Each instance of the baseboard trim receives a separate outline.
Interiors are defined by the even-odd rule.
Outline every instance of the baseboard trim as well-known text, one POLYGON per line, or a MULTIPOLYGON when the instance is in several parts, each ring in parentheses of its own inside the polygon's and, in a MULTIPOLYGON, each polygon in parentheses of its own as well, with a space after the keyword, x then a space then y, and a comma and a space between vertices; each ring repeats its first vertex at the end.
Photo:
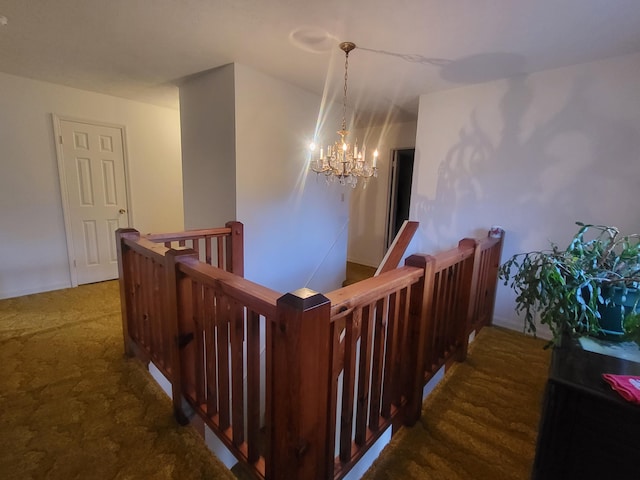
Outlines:
POLYGON ((62 289, 71 288, 71 284, 68 282, 63 283, 59 283, 32 288, 25 289, 4 291, 0 291, 0 299, 5 299, 19 297, 28 295, 48 292, 62 289))
MULTIPOLYGON (((525 333, 530 336, 532 334, 525 332, 523 322, 521 319, 515 318, 493 317, 493 325, 525 333)), ((536 337, 548 340, 552 339, 552 334, 546 325, 542 325, 538 324, 537 326, 536 337)))

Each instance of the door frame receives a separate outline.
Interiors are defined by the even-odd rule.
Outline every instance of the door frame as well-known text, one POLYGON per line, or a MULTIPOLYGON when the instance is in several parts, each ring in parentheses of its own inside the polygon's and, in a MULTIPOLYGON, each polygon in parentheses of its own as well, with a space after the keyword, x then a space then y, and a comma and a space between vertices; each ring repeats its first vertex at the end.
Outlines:
POLYGON ((397 177, 398 173, 397 165, 399 152, 409 150, 414 150, 414 167, 415 165, 415 146, 402 148, 393 148, 391 152, 391 160, 389 170, 387 204, 387 210, 384 243, 385 252, 390 247, 395 237, 395 233, 393 233, 395 220, 396 220, 394 211, 396 206, 397 192, 397 177))
POLYGON ((61 125, 61 121, 67 121, 117 129, 120 131, 122 141, 125 185, 126 201, 126 207, 128 214, 128 227, 133 223, 133 212, 131 206, 131 187, 128 154, 128 149, 126 139, 126 128, 124 125, 84 119, 52 113, 52 118, 55 148, 56 152, 62 206, 65 229, 70 279, 71 287, 78 287, 78 280, 77 269, 75 263, 76 255, 73 241, 68 193, 68 180, 65 173, 64 155, 62 142, 61 125))

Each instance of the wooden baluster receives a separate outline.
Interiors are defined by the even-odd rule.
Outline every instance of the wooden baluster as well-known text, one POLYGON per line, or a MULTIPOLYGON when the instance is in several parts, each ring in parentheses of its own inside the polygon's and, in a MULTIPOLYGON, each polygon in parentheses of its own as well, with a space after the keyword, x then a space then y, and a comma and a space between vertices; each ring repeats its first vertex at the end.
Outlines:
POLYGON ((438 315, 439 301, 438 292, 440 273, 434 269, 433 288, 431 295, 432 296, 431 309, 428 313, 429 321, 427 327, 426 352, 427 352, 425 366, 425 372, 429 374, 434 374, 436 341, 435 334, 436 336, 436 327, 438 315))
POLYGON ((402 399, 407 393, 406 389, 410 370, 412 368, 409 364, 409 351, 410 315, 411 289, 408 287, 402 289, 401 293, 400 318, 401 322, 399 326, 400 337, 399 342, 400 347, 398 352, 395 385, 397 402, 397 406, 401 406, 402 399))
POLYGON ((151 268, 152 288, 152 302, 150 311, 152 324, 151 323, 152 337, 152 351, 156 360, 163 370, 166 368, 167 362, 164 355, 163 344, 163 337, 167 335, 164 329, 164 324, 162 320, 163 314, 163 310, 161 304, 162 300, 161 291, 162 280, 160 270, 161 266, 153 259, 151 268))
POLYGON ((213 241, 217 241, 217 237, 209 236, 205 236, 205 262, 210 265, 214 265, 212 263, 212 243, 213 241))
POLYGON ((145 257, 136 251, 135 266, 136 292, 135 296, 137 309, 137 335, 136 340, 139 347, 144 348, 145 340, 144 333, 146 320, 146 311, 145 294, 146 290, 143 284, 144 280, 144 273, 145 257))
POLYGON ((459 339, 456 334, 458 330, 460 322, 464 322, 464 319, 458 318, 458 307, 460 299, 458 297, 459 290, 458 285, 459 274, 461 269, 461 265, 459 261, 449 267, 448 286, 448 293, 447 320, 444 325, 445 329, 445 358, 449 358, 451 354, 459 345, 458 341, 459 339))
POLYGON ((195 373, 195 349, 194 340, 195 336, 194 311, 192 287, 193 285, 191 279, 187 276, 178 273, 177 278, 177 284, 179 312, 178 322, 179 322, 177 339, 179 347, 182 384, 183 393, 187 398, 195 399, 195 386, 196 382, 195 373))
POLYGON ((385 418, 389 418, 391 414, 391 404, 395 402, 396 398, 395 383, 395 376, 396 372, 394 368, 396 366, 395 359, 398 354, 398 319, 400 302, 396 291, 390 295, 389 304, 387 334, 387 348, 385 356, 381 415, 385 418))
POLYGON ((362 310, 356 308, 346 320, 346 325, 344 343, 345 347, 344 358, 344 364, 341 417, 340 426, 340 457, 341 461, 346 462, 350 460, 352 439, 353 413, 355 383, 356 361, 356 344, 360 334, 362 310))
POLYGON ((153 284, 153 259, 144 256, 143 280, 142 281, 145 292, 145 342, 150 359, 152 358, 154 353, 153 348, 153 340, 154 334, 153 330, 154 320, 153 316, 154 292, 155 288, 153 284))
POLYGON ((369 415, 369 428, 373 431, 378 431, 380 422, 381 410, 380 408, 382 388, 383 376, 384 354, 386 341, 386 328, 389 309, 389 300, 386 296, 385 298, 377 301, 375 312, 374 347, 372 366, 372 374, 371 399, 369 415))
POLYGON ((168 372, 172 372, 172 357, 175 344, 175 340, 176 314, 175 310, 168 310, 166 306, 168 301, 167 299, 176 295, 175 288, 175 280, 172 287, 168 288, 167 278, 168 272, 167 263, 166 258, 164 264, 160 266, 159 279, 161 291, 160 298, 160 306, 162 314, 163 330, 163 337, 162 339, 164 356, 166 364, 165 367, 168 372))
POLYGON ((366 440, 367 426, 367 415, 369 410, 370 378, 372 359, 372 349, 373 340, 372 336, 374 323, 375 308, 375 304, 364 306, 362 316, 362 323, 360 339, 360 355, 358 379, 358 388, 356 418, 355 443, 360 446, 364 445, 366 440))
POLYGON ((231 369, 232 401, 232 415, 233 441, 234 445, 238 446, 244 442, 244 391, 243 387, 244 379, 244 352, 243 348, 244 334, 244 307, 233 300, 230 304, 231 309, 230 324, 231 369))
POLYGON ((137 251, 127 248, 124 254, 128 259, 127 262, 129 271, 127 284, 128 290, 127 294, 130 302, 130 308, 128 322, 129 335, 133 343, 131 344, 132 348, 135 344, 138 336, 137 333, 139 315, 137 302, 138 304, 137 277, 137 251))
POLYGON ((448 267, 440 272, 440 283, 438 291, 439 293, 439 311, 438 320, 436 325, 437 331, 436 338, 438 343, 437 348, 436 366, 440 366, 444 359, 444 354, 446 347, 446 340, 444 336, 444 326, 447 320, 448 311, 447 310, 448 305, 447 301, 448 285, 448 267))
POLYGON ((218 237, 216 238, 217 252, 217 267, 228 271, 229 266, 225 265, 224 244, 222 238, 218 237))
POLYGON ((228 429, 231 421, 230 416, 230 393, 229 380, 230 374, 229 351, 229 327, 231 314, 229 300, 226 296, 219 295, 216 311, 217 325, 218 377, 219 381, 218 385, 219 401, 219 427, 223 431, 228 429))
POLYGON ((247 429, 248 459, 249 463, 254 463, 259 459, 260 453, 259 449, 260 427, 260 401, 261 397, 260 382, 260 315, 253 311, 249 311, 247 322, 247 429))
POLYGON ((191 289, 192 293, 193 309, 194 343, 194 364, 193 368, 194 372, 195 388, 195 404, 200 407, 206 403, 205 357, 204 336, 204 298, 203 285, 193 280, 191 289))
POLYGON ((463 361, 467 358, 470 331, 473 323, 473 316, 477 311, 476 306, 472 300, 477 297, 478 280, 480 257, 480 251, 477 241, 472 239, 464 239, 459 242, 459 248, 473 248, 473 255, 466 260, 459 284, 462 295, 462 301, 459 306, 461 313, 459 317, 458 337, 460 346, 457 356, 457 361, 463 361))
POLYGON ((441 362, 443 355, 444 346, 442 331, 442 326, 446 319, 446 283, 447 269, 438 271, 436 291, 436 316, 434 326, 434 340, 435 342, 434 349, 433 367, 436 371, 441 362))
POLYGON ((164 297, 166 297, 164 276, 166 275, 164 263, 154 262, 154 283, 156 288, 153 295, 154 301, 154 309, 156 322, 156 326, 158 331, 157 344, 158 357, 162 359, 162 366, 165 371, 169 368, 170 364, 169 351, 166 347, 165 339, 169 338, 169 334, 167 331, 167 323, 165 319, 167 313, 164 309, 164 297))
POLYGON ((327 451, 328 437, 334 429, 328 423, 329 403, 328 394, 331 374, 330 353, 330 301, 322 295, 307 289, 302 289, 285 295, 278 300, 276 322, 270 325, 272 343, 266 347, 271 354, 272 365, 268 382, 272 383, 270 409, 267 413, 267 420, 270 451, 268 458, 265 477, 271 480, 286 479, 303 479, 308 480, 333 478, 333 452, 327 451))
POLYGON ((391 381, 392 389, 392 403, 398 407, 401 402, 400 396, 403 374, 403 362, 402 362, 404 343, 404 327, 406 323, 405 318, 405 314, 407 306, 407 289, 403 288, 396 293, 395 334, 395 340, 394 356, 392 360, 393 370, 391 381))
POLYGON ((329 389, 329 411, 328 418, 329 432, 327 444, 327 449, 331 456, 335 456, 336 446, 335 432, 338 427, 337 425, 338 385, 338 378, 344 367, 344 343, 339 340, 345 328, 345 317, 330 322, 331 359, 330 363, 331 375, 329 389))
POLYGON ((200 240, 199 238, 195 238, 191 240, 192 247, 198 256, 198 259, 200 259, 200 240))
POLYGON ((206 368, 206 389, 207 411, 207 415, 210 419, 218 412, 217 385, 217 363, 215 337, 217 321, 215 303, 216 302, 214 289, 210 287, 206 287, 204 296, 205 318, 204 328, 205 332, 206 368))

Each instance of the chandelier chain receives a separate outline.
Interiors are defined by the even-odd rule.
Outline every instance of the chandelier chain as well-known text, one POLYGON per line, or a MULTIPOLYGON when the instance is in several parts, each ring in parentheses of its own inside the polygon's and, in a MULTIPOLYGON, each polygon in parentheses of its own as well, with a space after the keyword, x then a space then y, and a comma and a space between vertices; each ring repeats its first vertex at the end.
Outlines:
POLYGON ((347 92, 348 70, 348 60, 349 54, 348 50, 345 54, 345 71, 344 78, 343 101, 343 111, 342 126, 342 130, 345 131, 346 129, 346 121, 347 99, 347 92))

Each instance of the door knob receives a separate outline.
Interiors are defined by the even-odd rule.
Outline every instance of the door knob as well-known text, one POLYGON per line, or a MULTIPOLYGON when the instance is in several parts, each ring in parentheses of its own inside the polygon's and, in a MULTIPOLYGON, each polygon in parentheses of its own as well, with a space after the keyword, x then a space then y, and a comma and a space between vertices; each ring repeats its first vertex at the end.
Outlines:
POLYGON ((125 214, 126 212, 126 210, 121 208, 119 211, 120 214, 125 214))

